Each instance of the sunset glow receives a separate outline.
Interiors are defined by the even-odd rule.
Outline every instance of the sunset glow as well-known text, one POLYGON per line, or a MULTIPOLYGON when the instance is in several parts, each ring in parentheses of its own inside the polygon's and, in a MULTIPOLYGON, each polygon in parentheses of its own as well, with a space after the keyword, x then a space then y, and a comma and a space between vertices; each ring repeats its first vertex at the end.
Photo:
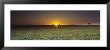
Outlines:
POLYGON ((57 24, 53 24, 57 27, 59 25, 57 24))
POLYGON ((58 21, 53 21, 53 23, 51 24, 55 25, 56 28, 59 24, 62 24, 58 21))
POLYGON ((55 10, 57 11, 52 10, 54 11, 11 11, 11 24, 14 25, 56 25, 56 26, 60 24, 63 25, 88 25, 88 23, 94 24, 95 25, 99 25, 100 23, 100 11, 61 11, 55 10))

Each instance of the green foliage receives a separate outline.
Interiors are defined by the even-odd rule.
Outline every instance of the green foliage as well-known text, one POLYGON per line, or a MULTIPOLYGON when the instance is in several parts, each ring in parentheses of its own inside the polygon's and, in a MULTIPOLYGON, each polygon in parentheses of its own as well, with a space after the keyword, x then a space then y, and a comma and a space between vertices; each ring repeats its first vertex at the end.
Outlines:
POLYGON ((58 28, 60 27, 56 28, 39 28, 38 30, 38 28, 24 29, 17 29, 11 30, 11 40, 99 40, 100 38, 100 26, 69 26, 71 27, 66 27, 58 28))

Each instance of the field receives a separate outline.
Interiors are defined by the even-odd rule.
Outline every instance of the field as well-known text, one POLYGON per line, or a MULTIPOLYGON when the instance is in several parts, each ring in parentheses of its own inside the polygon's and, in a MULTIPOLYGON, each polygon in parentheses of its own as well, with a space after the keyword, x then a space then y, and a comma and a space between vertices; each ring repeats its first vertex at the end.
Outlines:
POLYGON ((53 25, 27 25, 29 26, 21 25, 17 25, 15 26, 11 26, 11 40, 100 40, 100 26, 98 25, 61 25, 56 27, 53 25))

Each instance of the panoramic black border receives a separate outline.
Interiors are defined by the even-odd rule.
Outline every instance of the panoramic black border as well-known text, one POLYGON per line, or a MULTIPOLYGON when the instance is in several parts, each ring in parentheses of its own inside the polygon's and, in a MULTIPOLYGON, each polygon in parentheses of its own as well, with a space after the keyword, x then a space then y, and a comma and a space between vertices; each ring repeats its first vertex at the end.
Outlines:
POLYGON ((82 49, 86 50, 90 49, 94 50, 93 49, 97 50, 101 49, 106 50, 110 48, 110 40, 109 37, 110 39, 109 35, 110 37, 109 31, 110 27, 109 29, 110 25, 109 27, 110 23, 110 19, 109 21, 110 17, 108 16, 110 16, 109 12, 110 14, 110 4, 109 0, 73 0, 75 1, 69 0, 61 0, 63 1, 57 0, 0 0, 0 49, 5 50, 50 50, 48 49, 52 50, 56 49, 55 50, 59 49, 60 50, 65 49, 69 50, 67 49, 72 49, 77 50, 75 49, 79 50, 82 49), (109 47, 4 47, 4 4, 107 4, 107 46, 109 47))

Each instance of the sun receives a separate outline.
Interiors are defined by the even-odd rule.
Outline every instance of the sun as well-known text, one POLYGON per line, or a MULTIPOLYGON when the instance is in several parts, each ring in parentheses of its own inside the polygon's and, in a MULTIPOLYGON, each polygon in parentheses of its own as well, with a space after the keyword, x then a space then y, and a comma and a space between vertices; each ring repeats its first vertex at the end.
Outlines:
POLYGON ((59 20, 52 20, 51 23, 53 25, 56 27, 57 27, 63 23, 59 20))
POLYGON ((54 25, 57 27, 59 24, 55 23, 54 25))

